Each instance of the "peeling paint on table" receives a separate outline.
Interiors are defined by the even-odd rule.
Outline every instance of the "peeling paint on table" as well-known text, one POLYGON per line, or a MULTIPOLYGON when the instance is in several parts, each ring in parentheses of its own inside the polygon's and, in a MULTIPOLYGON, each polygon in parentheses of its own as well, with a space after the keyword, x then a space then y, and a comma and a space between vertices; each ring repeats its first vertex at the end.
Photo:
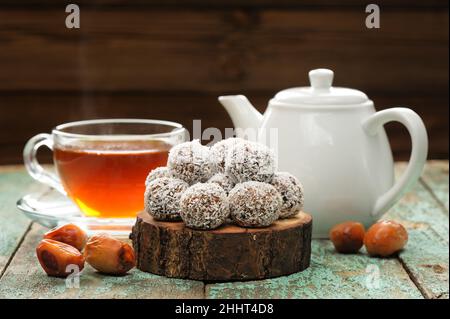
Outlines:
POLYGON ((17 252, 14 259, 2 277, 0 283, 0 298, 117 298, 203 298, 203 283, 201 282, 167 278, 142 272, 135 269, 125 276, 108 276, 100 274, 88 265, 81 273, 79 279, 79 288, 67 286, 65 279, 50 277, 46 276, 36 259, 35 248, 41 239, 45 229, 38 225, 34 224, 27 237, 17 252))
POLYGON ((29 220, 16 209, 16 202, 19 197, 30 191, 36 190, 41 187, 32 181, 32 180, 23 170, 22 166, 7 167, 4 171, 0 168, 0 277, 15 252, 23 237, 26 233, 31 223, 29 220))
MULTIPOLYGON (((448 298, 448 255, 449 229, 448 206, 448 161, 432 161, 427 164, 420 182, 383 217, 398 220, 409 230, 409 241, 405 249, 396 257, 385 259, 369 257, 363 248, 359 254, 351 255, 337 254, 328 240, 313 240, 311 266, 303 272, 272 279, 245 282, 205 283, 198 281, 172 279, 145 273, 135 269, 124 277, 109 277, 100 274, 87 265, 80 276, 80 289, 67 287, 64 279, 47 277, 37 262, 34 250, 45 229, 37 224, 31 224, 15 207, 16 200, 25 193, 40 188, 26 174, 23 167, 0 167, 0 298, 271 298, 448 298)), ((405 163, 396 163, 396 175, 400 174, 405 168, 405 163)))
POLYGON ((206 290, 207 297, 212 298, 422 298, 422 296, 396 258, 385 259, 377 258, 370 258, 363 252, 353 255, 345 255, 336 253, 330 241, 326 240, 314 240, 312 246, 312 262, 310 268, 300 273, 274 279, 248 282, 222 283, 207 285, 206 290))
POLYGON ((449 210, 449 161, 430 161, 426 166, 424 171, 422 175, 422 179, 425 185, 436 197, 442 204, 446 209, 447 215, 449 210))

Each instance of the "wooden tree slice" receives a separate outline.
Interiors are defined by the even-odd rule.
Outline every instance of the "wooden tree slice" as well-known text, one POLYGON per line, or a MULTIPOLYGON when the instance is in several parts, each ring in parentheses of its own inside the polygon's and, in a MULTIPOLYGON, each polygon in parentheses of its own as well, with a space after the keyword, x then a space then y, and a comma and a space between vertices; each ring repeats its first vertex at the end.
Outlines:
POLYGON ((260 279, 286 275, 304 270, 309 266, 311 250, 312 218, 308 214, 300 212, 293 218, 279 220, 269 227, 265 228, 243 228, 233 225, 226 225, 214 230, 205 231, 188 229, 183 222, 163 222, 154 220, 148 213, 140 212, 138 218, 130 236, 136 253, 137 266, 140 270, 169 277, 216 281, 260 279))

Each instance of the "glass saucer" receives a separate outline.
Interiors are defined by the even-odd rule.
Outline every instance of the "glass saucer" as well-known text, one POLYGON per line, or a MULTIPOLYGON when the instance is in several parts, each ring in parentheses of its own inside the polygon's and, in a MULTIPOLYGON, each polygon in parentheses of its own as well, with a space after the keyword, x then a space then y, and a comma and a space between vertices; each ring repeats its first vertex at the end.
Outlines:
POLYGON ((76 205, 68 198, 53 189, 49 189, 43 192, 30 193, 21 198, 17 202, 17 207, 30 219, 46 227, 51 228, 58 226, 65 223, 75 223, 87 231, 88 235, 99 233, 107 233, 111 235, 121 237, 128 236, 135 222, 135 218, 105 218, 85 217, 76 205))

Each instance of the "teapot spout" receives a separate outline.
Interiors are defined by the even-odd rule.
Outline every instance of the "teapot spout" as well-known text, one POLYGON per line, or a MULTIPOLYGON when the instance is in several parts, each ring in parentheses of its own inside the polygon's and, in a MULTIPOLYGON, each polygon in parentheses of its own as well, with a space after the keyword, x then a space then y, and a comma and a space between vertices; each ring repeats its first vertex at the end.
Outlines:
POLYGON ((242 138, 249 137, 249 129, 257 133, 261 125, 263 115, 259 112, 258 112, 245 96, 241 95, 229 95, 227 96, 221 96, 218 98, 219 102, 223 105, 226 110, 231 118, 236 130, 236 136, 242 138))

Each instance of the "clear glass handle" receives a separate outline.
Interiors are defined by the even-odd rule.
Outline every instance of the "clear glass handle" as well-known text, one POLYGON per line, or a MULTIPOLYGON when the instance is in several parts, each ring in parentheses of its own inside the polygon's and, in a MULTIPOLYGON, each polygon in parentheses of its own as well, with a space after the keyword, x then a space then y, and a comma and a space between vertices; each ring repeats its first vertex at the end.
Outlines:
POLYGON ((36 157, 38 149, 42 146, 47 146, 51 150, 53 150, 53 137, 49 134, 43 133, 35 136, 30 139, 26 144, 23 153, 25 167, 31 177, 38 181, 55 189, 62 194, 67 195, 60 181, 59 177, 55 174, 51 172, 46 171, 38 162, 36 157))

